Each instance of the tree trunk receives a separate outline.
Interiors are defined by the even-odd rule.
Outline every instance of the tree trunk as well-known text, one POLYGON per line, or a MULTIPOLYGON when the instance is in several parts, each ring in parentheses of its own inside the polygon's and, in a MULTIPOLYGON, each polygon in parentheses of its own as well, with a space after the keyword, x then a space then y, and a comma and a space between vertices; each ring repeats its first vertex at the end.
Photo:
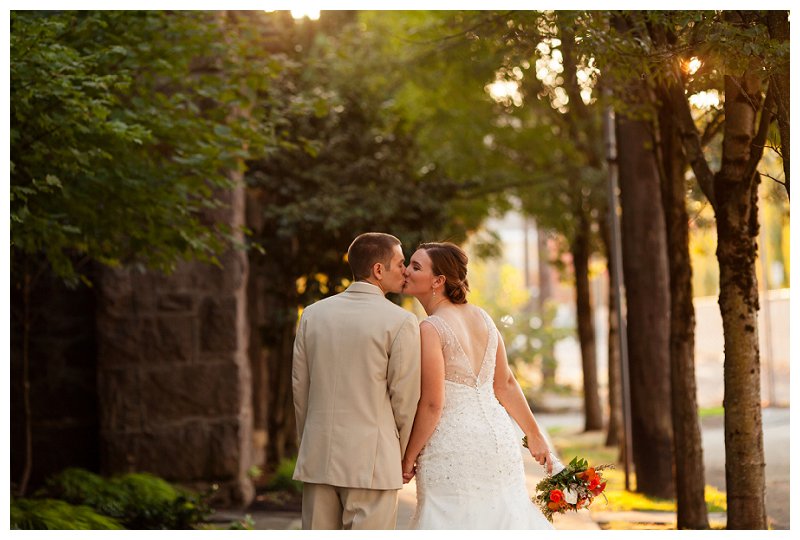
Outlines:
POLYGON ((674 498, 672 426, 670 411, 669 318, 669 289, 665 232, 656 159, 652 149, 653 139, 649 123, 617 113, 617 132, 619 173, 621 191, 623 267, 626 294, 628 347, 631 390, 633 457, 636 473, 637 491, 653 497, 674 498))
POLYGON ((28 269, 26 261, 22 287, 23 303, 23 350, 22 354, 23 372, 23 393, 25 436, 25 458, 22 476, 20 480, 17 497, 25 497, 32 470, 33 451, 32 436, 32 414, 30 394, 30 342, 31 320, 31 302, 30 298, 32 277, 28 269))
MULTIPOLYGON (((720 289, 719 304, 723 322, 725 351, 724 380, 726 479, 729 529, 766 529, 764 457, 760 384, 760 367, 757 318, 759 306, 755 266, 758 230, 757 191, 759 179, 755 169, 760 153, 756 132, 757 113, 762 101, 760 80, 752 73, 741 78, 725 77, 725 126, 722 163, 714 182, 718 239, 717 255, 720 269, 720 289)), ((764 109, 762 115, 770 114, 764 109)))
POLYGON ((595 334, 590 294, 589 275, 589 260, 590 252, 589 235, 590 231, 588 221, 581 211, 577 231, 572 246, 572 252, 576 286, 576 303, 578 331, 582 359, 585 424, 585 431, 601 430, 603 426, 603 421, 598 390, 598 382, 595 334))
MULTIPOLYGON (((250 349, 249 353, 253 376, 254 445, 261 462, 269 468, 277 467, 281 459, 295 456, 298 448, 291 379, 293 346, 296 329, 299 301, 295 282, 290 276, 294 274, 286 268, 296 266, 295 257, 298 248, 296 238, 284 240, 271 240, 266 255, 255 251, 250 253, 251 273, 248 290, 251 327, 250 349)), ((267 226, 264 221, 264 208, 277 202, 270 199, 268 193, 255 189, 248 194, 246 223, 258 237, 267 226)))
POLYGON ((266 297, 264 291, 268 285, 267 281, 270 277, 264 272, 262 267, 264 255, 253 249, 249 255, 249 262, 250 274, 248 280, 247 302, 248 308, 248 320, 250 325, 248 353, 252 379, 253 437, 254 463, 263 466, 266 462, 266 448, 268 437, 268 429, 270 386, 268 364, 268 353, 264 343, 263 332, 266 322, 266 311, 264 303, 266 297))
MULTIPOLYGON (((608 396, 609 418, 605 446, 618 446, 624 451, 624 429, 622 405, 621 362, 619 343, 618 312, 619 308, 614 289, 614 266, 613 257, 611 252, 610 233, 607 219, 602 218, 599 223, 606 252, 607 270, 609 278, 608 297, 608 396)), ((625 456, 620 453, 620 462, 625 456)))
MULTIPOLYGON (((549 254, 547 246, 547 239, 545 231, 537 224, 537 254, 539 282, 538 308, 540 316, 544 322, 548 302, 553 295, 551 281, 551 276, 552 272, 549 260, 549 254)), ((555 385, 555 379, 557 363, 555 357, 554 349, 550 341, 546 341, 543 345, 541 370, 543 387, 550 388, 555 385)))
MULTIPOLYGON (((788 196, 790 192, 790 124, 789 120, 790 106, 789 65, 787 56, 787 62, 772 74, 770 85, 775 94, 776 112, 780 137, 780 146, 783 163, 785 188, 788 196)), ((788 43, 790 36, 788 16, 788 11, 782 10, 771 10, 766 12, 766 22, 770 38, 788 43)))
POLYGON ((667 233, 670 286, 670 337, 669 344, 671 376, 672 418, 674 441, 678 529, 709 529, 708 514, 704 496, 705 480, 701 433, 699 424, 694 357, 694 337, 695 319, 692 289, 692 271, 689 250, 689 219, 686 209, 686 188, 684 175, 688 164, 683 152, 677 126, 674 122, 674 114, 667 100, 659 105, 660 154, 662 167, 662 200, 667 233))
MULTIPOLYGON (((297 440, 291 378, 292 359, 296 322, 296 306, 292 306, 295 314, 294 320, 286 317, 280 326, 273 329, 277 334, 278 341, 268 348, 268 368, 271 391, 269 400, 268 437, 266 453, 267 463, 273 466, 278 464, 280 460, 296 455, 297 449, 297 440)), ((284 311, 288 316, 288 309, 284 311)))

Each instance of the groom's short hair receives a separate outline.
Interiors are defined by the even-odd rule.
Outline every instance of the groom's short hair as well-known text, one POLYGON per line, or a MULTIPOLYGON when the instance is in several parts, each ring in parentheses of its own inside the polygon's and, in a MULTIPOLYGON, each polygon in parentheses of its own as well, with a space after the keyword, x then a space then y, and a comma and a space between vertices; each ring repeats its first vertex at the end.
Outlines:
POLYGON ((348 250, 348 260, 355 281, 365 280, 371 276, 373 264, 380 262, 388 267, 391 262, 394 246, 402 244, 399 239, 389 234, 374 232, 368 232, 355 237, 348 250))

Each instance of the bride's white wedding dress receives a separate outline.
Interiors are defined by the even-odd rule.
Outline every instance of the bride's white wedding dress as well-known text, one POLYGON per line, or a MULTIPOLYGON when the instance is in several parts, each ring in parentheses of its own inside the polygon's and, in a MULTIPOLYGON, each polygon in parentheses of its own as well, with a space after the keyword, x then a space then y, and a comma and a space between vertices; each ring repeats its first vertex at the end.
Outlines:
POLYGON ((499 338, 497 329, 488 314, 480 309, 488 330, 488 342, 479 370, 476 375, 461 345, 449 325, 442 317, 433 315, 426 319, 437 329, 442 343, 445 366, 445 401, 440 421, 417 460, 416 484, 417 488, 417 508, 410 524, 411 529, 553 529, 551 525, 531 500, 526 490, 521 441, 509 415, 495 397, 493 386, 495 359, 499 338))

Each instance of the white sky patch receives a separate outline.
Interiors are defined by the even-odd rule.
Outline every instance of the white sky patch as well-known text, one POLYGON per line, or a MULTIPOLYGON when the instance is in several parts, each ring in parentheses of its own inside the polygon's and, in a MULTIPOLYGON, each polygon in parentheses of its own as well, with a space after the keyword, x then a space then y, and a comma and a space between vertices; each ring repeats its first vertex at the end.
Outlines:
POLYGON ((705 109, 718 108, 720 104, 720 96, 718 90, 710 90, 708 91, 701 91, 689 97, 689 102, 694 108, 701 109, 705 109))

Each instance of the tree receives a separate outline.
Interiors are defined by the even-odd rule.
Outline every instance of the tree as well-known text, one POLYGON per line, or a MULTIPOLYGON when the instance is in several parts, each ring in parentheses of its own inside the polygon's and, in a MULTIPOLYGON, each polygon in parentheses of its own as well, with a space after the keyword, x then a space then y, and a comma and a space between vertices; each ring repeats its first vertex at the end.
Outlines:
POLYGON ((274 103, 284 107, 299 96, 325 95, 319 107, 291 108, 279 113, 287 119, 280 127, 288 137, 280 151, 271 152, 248 162, 247 182, 253 204, 249 209, 248 225, 263 251, 251 253, 254 321, 251 355, 264 364, 271 391, 266 407, 267 463, 273 465, 297 451, 291 389, 292 346, 299 314, 303 307, 346 288, 353 277, 343 255, 356 234, 373 230, 389 232, 400 238, 407 253, 422 241, 444 235, 463 239, 465 231, 451 221, 449 201, 453 185, 432 166, 428 172, 421 171, 414 137, 402 114, 385 103, 391 90, 379 76, 383 59, 372 46, 372 37, 346 22, 343 27, 309 30, 316 35, 307 42, 289 41, 289 46, 313 44, 294 59, 294 68, 276 83, 285 96, 274 103))
POLYGON ((731 56, 721 68, 725 98, 722 155, 719 170, 714 174, 700 150, 700 133, 688 114, 689 107, 674 65, 672 69, 671 103, 680 113, 682 141, 700 185, 714 208, 717 221, 718 244, 717 253, 720 269, 720 303, 725 343, 725 399, 726 480, 729 515, 728 528, 766 529, 763 434, 761 422, 760 369, 757 327, 758 293, 755 268, 758 228, 757 189, 760 179, 757 169, 773 118, 774 80, 765 80, 762 65, 769 67, 776 56, 771 50, 780 51, 783 44, 768 41, 764 15, 757 13, 722 13, 719 37, 749 40, 747 49, 760 48, 763 60, 750 56, 731 56))
MULTIPOLYGON (((621 99, 635 107, 616 112, 616 138, 618 142, 618 155, 622 217, 621 221, 623 265, 627 312, 627 329, 631 391, 633 458, 637 474, 636 489, 642 493, 663 498, 674 497, 673 456, 673 431, 670 413, 669 304, 669 281, 666 246, 666 235, 659 183, 658 166, 654 150, 651 124, 642 115, 647 102, 647 87, 640 81, 628 81, 621 99)), ((626 31, 628 23, 619 16, 611 22, 617 30, 626 31)))
MULTIPOLYGON (((718 239, 717 255, 720 269, 720 302, 725 343, 725 410, 727 491, 730 528, 765 528, 763 439, 761 417, 759 352, 756 328, 758 304, 755 268, 756 238, 758 230, 757 189, 760 178, 757 168, 769 137, 769 127, 775 115, 776 92, 788 65, 787 48, 788 42, 774 25, 771 38, 767 16, 761 12, 695 12, 670 16, 662 13, 651 14, 647 20, 658 22, 666 19, 672 28, 684 28, 675 44, 669 44, 665 54, 648 55, 642 48, 644 41, 614 35, 618 43, 628 43, 639 55, 626 55, 627 59, 637 58, 634 69, 661 79, 669 97, 662 98, 674 112, 682 146, 699 185, 715 211, 718 239), (724 119, 710 122, 705 132, 700 131, 687 99, 704 85, 724 96, 724 119), (714 173, 710 159, 704 152, 708 133, 718 129, 723 133, 719 169, 714 173), (682 66, 686 66, 685 52, 702 60, 703 66, 690 82, 682 74, 682 66)), ((783 14, 773 14, 773 23, 783 18, 783 14)))
POLYGON ((616 446, 620 448, 619 462, 626 458, 623 453, 626 449, 622 397, 622 367, 621 350, 619 342, 619 320, 618 316, 620 308, 618 296, 615 292, 615 262, 612 252, 610 231, 607 219, 600 219, 601 234, 606 252, 607 270, 609 278, 608 311, 608 392, 609 420, 607 425, 605 446, 616 446))
MULTIPOLYGON (((699 424, 694 356, 694 333, 695 323, 692 288, 692 272, 689 249, 689 218, 686 207, 687 189, 685 175, 688 165, 680 140, 680 132, 675 111, 670 107, 669 90, 655 82, 654 92, 656 116, 655 140, 660 173, 663 210, 666 225, 669 272, 670 324, 669 337, 672 419, 674 435, 675 475, 678 529, 705 529, 709 528, 707 508, 705 502, 705 480, 702 443, 699 424)), ((657 50, 668 50, 678 39, 670 26, 651 21, 647 26, 650 39, 657 50)))
POLYGON ((90 261, 113 266, 133 263, 169 272, 179 260, 189 258, 215 263, 217 254, 231 244, 234 230, 208 217, 223 204, 217 194, 232 185, 227 172, 240 168, 247 142, 272 146, 241 113, 250 106, 251 94, 282 68, 280 60, 246 56, 248 35, 235 31, 225 13, 193 12, 21 12, 11 12, 11 189, 11 249, 14 340, 11 347, 22 355, 26 434, 28 450, 19 492, 25 493, 31 468, 30 388, 27 376, 32 309, 30 298, 40 279, 51 274, 72 286, 91 283, 86 272, 90 261))
MULTIPOLYGON (((73 258, 90 258, 111 266, 135 260, 168 271, 178 259, 193 257, 211 262, 229 238, 229 232, 219 223, 203 223, 199 217, 202 210, 220 204, 213 196, 214 190, 230 185, 225 170, 236 169, 245 153, 241 143, 257 135, 246 122, 231 113, 247 104, 249 89, 238 86, 249 74, 231 58, 221 21, 210 13, 108 12, 60 13, 13 12, 11 27, 11 238, 14 255, 43 253, 50 267, 60 276, 75 283, 81 272, 73 265, 73 258)), ((274 72, 280 65, 274 63, 262 67, 274 72)))
POLYGON ((488 192, 494 196, 488 203, 493 206, 512 195, 520 200, 525 214, 535 218, 539 227, 565 235, 574 264, 578 329, 584 372, 583 384, 587 430, 602 429, 603 423, 598 391, 594 333, 588 275, 589 256, 597 249, 593 224, 603 199, 595 186, 602 177, 601 142, 592 135, 592 127, 600 121, 596 110, 584 106, 576 73, 583 60, 572 56, 570 46, 569 25, 558 23, 553 15, 534 12, 458 12, 443 14, 414 15, 414 24, 394 26, 386 35, 410 33, 419 52, 413 58, 408 94, 425 105, 419 113, 425 127, 423 147, 437 155, 450 175, 466 184, 465 196, 485 199, 488 192), (535 76, 540 61, 553 68, 544 81, 535 76), (492 87, 493 83, 515 89, 501 96, 492 87))
POLYGON ((789 117, 790 109, 789 74, 789 57, 788 53, 789 37, 789 29, 788 12, 783 10, 773 10, 766 12, 765 19, 770 39, 774 41, 774 57, 772 68, 770 72, 770 86, 773 92, 776 108, 776 114, 779 130, 780 154, 783 162, 784 176, 783 184, 788 196, 790 192, 790 140, 789 117))

